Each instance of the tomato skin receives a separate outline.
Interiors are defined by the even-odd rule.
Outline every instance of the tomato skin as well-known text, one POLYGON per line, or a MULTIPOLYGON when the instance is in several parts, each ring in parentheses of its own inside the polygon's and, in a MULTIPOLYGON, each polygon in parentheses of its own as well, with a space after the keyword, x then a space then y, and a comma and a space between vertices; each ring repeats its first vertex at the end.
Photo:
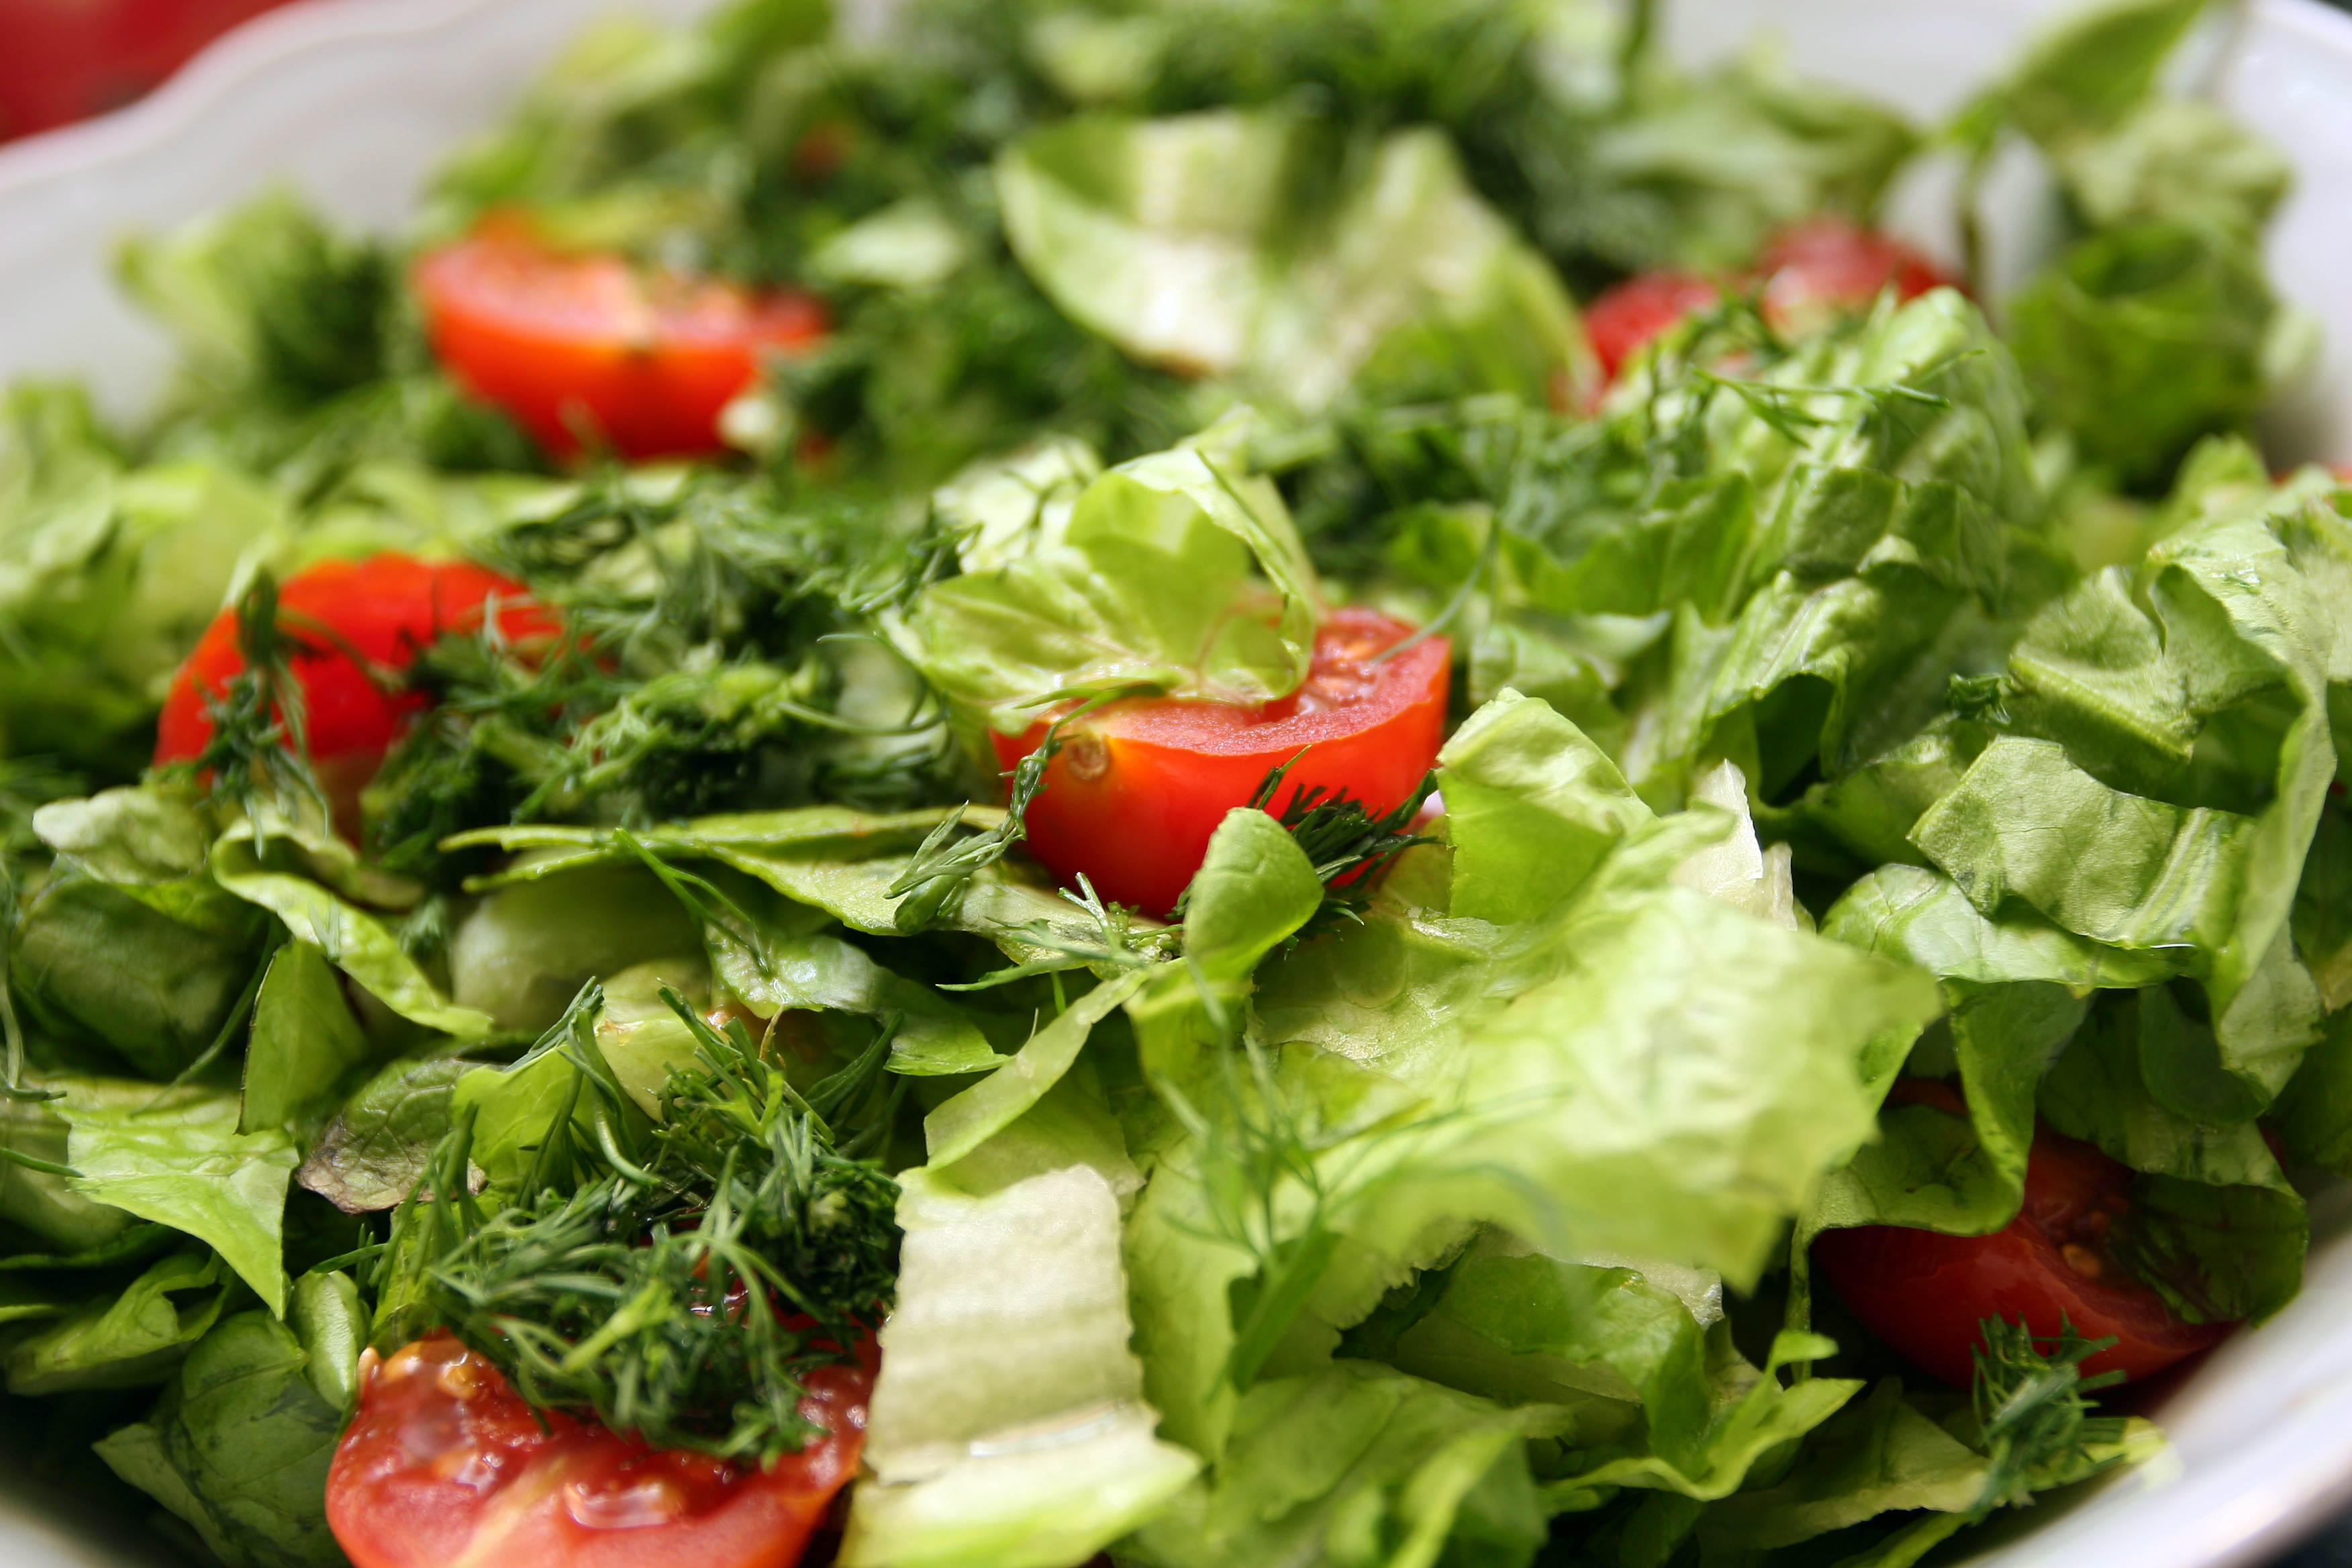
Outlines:
MULTIPOLYGON (((519 583, 469 562, 428 562, 392 552, 361 560, 319 562, 289 576, 279 587, 280 625, 296 647, 287 663, 303 693, 307 735, 315 772, 327 791, 340 827, 355 837, 361 792, 374 774, 406 721, 427 704, 424 693, 383 689, 338 642, 317 634, 320 625, 373 664, 403 670, 439 636, 478 630, 488 601, 498 598, 499 628, 510 641, 522 646, 554 637, 559 628, 553 616, 519 583)), ((211 741, 213 727, 205 709, 245 668, 234 606, 215 616, 173 679, 159 720, 155 764, 195 759, 211 741)))
POLYGON ((1891 287, 1900 300, 1908 301, 1934 289, 1958 284, 1922 253, 1885 235, 1862 227, 1843 217, 1822 214, 1783 229, 1765 247, 1758 269, 1766 278, 1765 310, 1776 327, 1786 329, 1805 324, 1811 312, 1864 308, 1891 287))
POLYGON ((861 1367, 827 1367, 810 1374, 801 1412, 826 1433, 765 1472, 683 1450, 661 1450, 557 1412, 534 1414, 495 1368, 443 1331, 403 1348, 366 1373, 356 1413, 330 1467, 327 1521, 355 1568, 793 1568, 836 1494, 856 1473, 872 1376, 861 1367))
POLYGON ((414 274, 436 357, 467 391, 505 409, 551 453, 563 458, 579 453, 583 433, 632 459, 722 452, 718 420, 726 405, 753 384, 763 353, 803 351, 825 335, 829 322, 819 300, 797 291, 755 292, 721 280, 642 270, 615 255, 568 255, 548 247, 512 221, 488 223, 467 238, 426 254, 414 274))
POLYGON ((1585 330, 1601 364, 1605 380, 1613 381, 1636 353, 1689 315, 1714 305, 1731 284, 1687 272, 1656 271, 1640 275, 1615 285, 1597 296, 1584 311, 1585 330))
MULTIPOLYGON (((1957 1388, 1969 1386, 1983 1318, 2023 1321, 2038 1337, 2057 1338, 2063 1321, 2087 1340, 2114 1336, 2119 1342, 2084 1363, 2086 1373, 2118 1370, 2130 1378, 2144 1378, 2221 1341, 2234 1323, 2188 1324, 2176 1317, 2157 1292, 2130 1276, 2102 1246, 2107 1228, 2129 1208, 2132 1172, 2095 1148, 2042 1129, 2031 1146, 2021 1213, 2008 1226, 1989 1236, 1961 1237, 1901 1226, 1870 1226, 1825 1232, 1813 1243, 1813 1260, 1867 1328, 1913 1364, 1957 1388)), ((1916 1097, 1956 1115, 1964 1113, 1948 1093, 1916 1097)))
MULTIPOLYGON (((1297 755, 1275 805, 1286 804, 1293 786, 1343 788, 1378 813, 1408 800, 1435 761, 1446 710, 1451 654, 1445 638, 1432 637, 1379 667, 1363 662, 1412 634, 1412 626, 1375 611, 1338 611, 1319 628, 1311 671, 1298 692, 1260 708, 1199 700, 1138 699, 1113 703, 1064 731, 1062 750, 1047 765, 1045 788, 1027 811, 1027 848, 1066 881, 1084 872, 1102 896, 1158 915, 1170 910, 1202 861, 1211 835, 1230 809, 1246 804, 1270 768, 1297 755)), ((992 736, 1000 761, 1007 769, 1043 743, 1047 725, 1043 721, 1020 736, 992 736)))
POLYGON ((1821 215, 1785 227, 1768 241, 1752 271, 1718 279, 1665 269, 1639 275, 1601 292, 1584 312, 1587 333, 1611 381, 1639 351, 1689 315, 1714 305, 1727 291, 1742 292, 1760 286, 1764 313, 1778 331, 1801 331, 1838 313, 1866 308, 1888 286, 1906 302, 1937 287, 1958 285, 1924 255, 1901 242, 1832 215, 1821 215))

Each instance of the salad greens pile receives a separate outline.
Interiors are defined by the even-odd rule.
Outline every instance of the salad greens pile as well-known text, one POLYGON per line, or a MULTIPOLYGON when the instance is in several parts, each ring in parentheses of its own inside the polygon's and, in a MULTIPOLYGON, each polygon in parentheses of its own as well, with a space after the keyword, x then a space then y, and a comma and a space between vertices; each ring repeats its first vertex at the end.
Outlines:
POLYGON ((2187 1323, 2263 1319, 2299 1288, 2310 1183, 2352 1158, 2352 503, 2321 468, 2274 476, 2247 428, 2310 343, 2259 259, 2287 165, 2214 107, 2161 86, 2200 0, 2119 0, 2059 26, 1949 125, 1928 129, 1757 58, 1693 77, 1661 58, 1649 13, 1576 0, 918 0, 881 45, 836 29, 819 0, 737 0, 686 32, 604 23, 438 182, 409 241, 341 236, 285 191, 123 251, 123 284, 182 340, 183 374, 147 424, 117 428, 64 382, 11 388, 0 445, 0 1371, 32 1464, 88 1471, 90 1447, 193 1553, 237 1568, 338 1564, 321 1500, 362 1357, 446 1327, 542 1406, 752 1464, 803 1444, 802 1379, 878 1327, 883 1361, 838 1560, 849 1568, 1341 1565, 1350 1568, 1902 1568, 1961 1530, 2151 1453, 2147 1422, 2095 1411, 2092 1343, 1989 1321, 1970 1391, 1907 1373, 1811 1275, 1812 1238, 1863 1225, 1985 1235, 2018 1215, 2037 1121, 2135 1173, 2114 1254, 2187 1323), (1427 816, 1262 793, 1226 818, 1171 921, 1056 886, 1020 848, 1053 742, 1006 780, 986 747, 1058 702, 1139 692, 1259 703, 1296 691, 1333 605, 1381 606, 1452 639, 1454 709, 1427 816), (824 296, 834 329, 728 409, 728 461, 561 468, 434 363, 405 277, 413 252, 519 205, 565 243, 824 296), (1919 157, 1960 163, 1969 248, 1985 171, 2021 142, 2055 175, 2067 237, 2012 298, 1948 289, 1794 320, 1733 285, 1605 383, 1576 302, 1644 268, 1727 273, 1810 214, 1865 218, 1919 157), (367 790, 356 843, 330 825, 276 634, 275 584, 310 563, 387 551, 469 558, 513 575, 562 616, 553 647, 451 635, 395 677, 430 701, 367 790), (172 673, 226 605, 249 658, 198 764, 145 768, 172 673), (1890 1090, 1913 1079, 1956 1085, 1965 1114, 1890 1090), (712 1309, 732 1290, 787 1302, 794 1318, 712 1309))

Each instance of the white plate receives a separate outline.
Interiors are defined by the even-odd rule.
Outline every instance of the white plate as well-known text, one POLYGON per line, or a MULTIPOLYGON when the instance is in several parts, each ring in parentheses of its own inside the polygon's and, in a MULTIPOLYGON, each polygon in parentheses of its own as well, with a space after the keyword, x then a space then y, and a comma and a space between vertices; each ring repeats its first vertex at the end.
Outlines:
MULTIPOLYGON (((0 377, 67 371, 89 377, 110 409, 133 413, 157 392, 169 363, 164 342, 110 292, 106 259, 122 233, 172 224, 287 179, 350 222, 386 226, 408 211, 422 175, 456 142, 489 122, 575 28, 608 7, 598 0, 314 0, 247 24, 147 101, 114 117, 0 150, 0 377)), ((2222 1348, 2161 1413, 2175 1454, 1981 1560, 2006 1568, 2226 1568, 2260 1560, 2352 1497, 2352 1198, 2340 1189, 2315 1207, 2313 1259, 2304 1296, 2273 1321, 2222 1348)), ((2251 0, 2192 61, 2196 81, 2290 153, 2300 181, 2269 243, 2273 275, 2287 296, 2326 326, 2328 344, 2320 371, 2267 422, 2275 457, 2352 457, 2352 20, 2308 0, 2251 0)), ((1666 0, 1671 43, 1687 59, 1712 58, 1776 35, 1799 69, 1859 89, 1928 120, 1947 112, 2008 58, 2034 24, 2072 0, 1666 0)), ((0 1564, 9 1568, 114 1568, 160 1560, 111 1522, 58 1507, 22 1477, 0 1472, 0 1564)), ((1897 223, 1933 246, 1944 233, 1944 189, 1927 170, 1897 200, 1897 223)), ((2011 267, 2036 236, 2034 173, 2022 165, 2001 184, 2011 267)), ((698 12, 709 0, 634 0, 633 9, 671 18, 698 12)))

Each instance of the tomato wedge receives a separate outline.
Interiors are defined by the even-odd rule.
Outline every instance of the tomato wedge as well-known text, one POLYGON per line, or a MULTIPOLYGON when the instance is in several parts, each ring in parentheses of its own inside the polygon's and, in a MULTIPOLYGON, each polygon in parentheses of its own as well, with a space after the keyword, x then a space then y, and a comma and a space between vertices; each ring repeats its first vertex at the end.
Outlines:
POLYGON ((356 1413, 330 1468, 327 1521, 355 1568, 793 1568, 837 1492, 854 1477, 861 1452, 871 1376, 863 1367, 827 1367, 809 1374, 801 1410, 824 1435, 765 1471, 684 1450, 663 1450, 556 1412, 534 1413, 493 1366, 444 1331, 405 1346, 366 1372, 356 1413))
MULTIPOLYGON (((445 635, 478 632, 489 605, 496 603, 499 629, 510 642, 526 647, 557 636, 558 621, 522 584, 474 563, 383 553, 364 560, 319 562, 289 576, 279 587, 279 624, 294 647, 289 668, 301 689, 311 761, 343 832, 356 837, 360 794, 377 771, 406 720, 427 703, 423 693, 387 689, 352 654, 382 670, 404 671, 422 650, 445 635)), ((246 667, 234 607, 215 617, 173 679, 159 719, 156 765, 197 758, 213 737, 206 708, 246 667)))
MULTIPOLYGON (((2108 1248, 2111 1232, 2130 1208, 2133 1173, 2093 1146, 2044 1130, 2038 1131, 2030 1152, 2021 1211, 2006 1228, 1988 1236, 1959 1237, 1908 1227, 1874 1226, 1825 1232, 1813 1243, 1813 1260, 1867 1328, 1913 1364, 1957 1388, 1969 1386, 1981 1321, 1989 1316, 2024 1321, 2036 1336, 2056 1338, 2064 1321, 2087 1340, 2113 1336, 2118 1343, 2084 1362, 2085 1373, 2120 1371, 2133 1378, 2147 1376, 2221 1341, 2234 1323, 2189 1324, 2176 1316, 2158 1292, 2132 1277, 2108 1248)), ((1965 1114, 1949 1091, 1917 1097, 1951 1114, 1965 1114)))
MULTIPOLYGON (((1247 803, 1269 769, 1295 757, 1278 808, 1294 788, 1344 790, 1379 814, 1408 800, 1433 763, 1443 735, 1450 668, 1450 645, 1435 636, 1381 663, 1373 658, 1412 634, 1411 626, 1375 611, 1339 610, 1319 628, 1309 673, 1298 691, 1262 707, 1172 699, 1136 699, 1112 703, 1067 727, 1026 818, 1028 849, 1066 881, 1084 872, 1102 896, 1157 915, 1169 911, 1200 867, 1213 830, 1232 808, 1247 803)), ((1022 735, 992 737, 1000 760, 1007 769, 1044 743, 1048 725, 1042 721, 1022 735)))
POLYGON ((1801 332, 1835 315, 1865 308, 1890 286, 1903 301, 1955 282, 1924 255, 1901 242, 1829 214, 1790 225, 1768 242, 1751 271, 1718 278, 1665 269, 1639 275, 1601 292, 1585 310, 1586 332, 1611 381, 1638 352, 1687 316, 1713 305, 1727 290, 1739 293, 1761 286, 1764 312, 1777 331, 1801 332))
POLYGON ((755 291, 723 280, 636 267, 619 255, 570 255, 546 245, 517 220, 488 221, 465 240, 426 254, 414 277, 434 353, 467 391, 505 409, 552 454, 571 457, 587 441, 634 458, 710 454, 723 449, 718 422, 726 405, 753 384, 763 353, 804 352, 828 331, 826 312, 815 297, 792 290, 755 291))

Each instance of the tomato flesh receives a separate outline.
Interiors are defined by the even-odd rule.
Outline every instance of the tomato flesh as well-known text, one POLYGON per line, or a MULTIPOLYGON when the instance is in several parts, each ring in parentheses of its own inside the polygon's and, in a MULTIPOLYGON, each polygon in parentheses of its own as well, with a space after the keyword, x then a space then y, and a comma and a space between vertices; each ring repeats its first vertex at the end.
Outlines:
MULTIPOLYGON (((2118 1370, 2130 1378, 2146 1377, 2221 1341, 2235 1325, 2228 1323, 2189 1324, 2175 1316, 2160 1295, 2130 1275, 2107 1249, 2108 1234, 2130 1208, 2133 1173, 2092 1146, 2043 1130, 2038 1131, 2031 1150, 2021 1213, 2007 1227, 1988 1236, 1960 1237, 1901 1226, 1870 1226, 1825 1232, 1813 1244, 1813 1261, 1869 1330, 1913 1364, 1955 1387, 1969 1386, 1982 1320, 1990 1317, 2025 1322, 2037 1337, 2059 1337, 2063 1322, 2088 1340, 2113 1336, 2118 1342, 2084 1363, 2087 1373, 2118 1370)), ((1948 1110, 1960 1114, 1955 1096, 1948 1110)))
MULTIPOLYGON (((322 561, 289 575, 278 588, 279 622, 291 646, 289 670, 300 689, 310 758, 343 832, 356 836, 360 793, 373 778, 406 721, 427 703, 424 694, 381 686, 352 654, 391 672, 406 669, 419 652, 444 635, 477 632, 492 600, 498 604, 499 626, 509 641, 523 647, 553 637, 558 623, 522 584, 485 568, 461 561, 429 562, 387 552, 362 561, 322 561)), ((173 679, 159 719, 156 765, 199 757, 213 737, 213 724, 206 709, 246 668, 234 607, 214 619, 173 679)))
POLYGON ((803 292, 751 290, 718 279, 639 268, 617 255, 569 255, 544 245, 516 222, 497 222, 425 257, 415 272, 428 336, 436 357, 469 392, 505 409, 552 454, 573 456, 587 441, 633 458, 705 455, 723 450, 718 422, 724 406, 753 384, 763 353, 803 351, 822 338, 829 326, 822 303, 803 292))
MULTIPOLYGON (((1432 637, 1381 664, 1369 660, 1412 634, 1411 626, 1375 611, 1339 611, 1319 628, 1310 671, 1298 691, 1263 707, 1171 699, 1133 699, 1111 704, 1063 730, 1061 750, 1046 766, 1045 786, 1026 812, 1027 848, 1066 881, 1084 873, 1102 896, 1158 915, 1170 910, 1199 868, 1214 829, 1232 808, 1246 804, 1270 768, 1296 757, 1275 807, 1286 804, 1293 787, 1344 790, 1378 814, 1410 799, 1436 758, 1446 710, 1451 650, 1444 637, 1432 637)), ((1008 769, 1044 742, 1047 725, 1042 721, 1022 735, 992 737, 1000 760, 1008 769)))
POLYGON ((828 1367, 809 1374, 801 1411, 824 1435, 764 1472, 698 1453, 661 1449, 557 1412, 534 1413, 492 1364, 442 1331, 403 1348, 368 1371, 354 1416, 331 1467, 327 1497, 328 1523, 356 1568, 793 1568, 836 1494, 856 1472, 872 1377, 863 1367, 828 1367))
POLYGON ((1764 313, 1772 326, 1782 332, 1801 332, 1835 315, 1865 308, 1890 286, 1903 301, 1955 282, 1924 255, 1901 242, 1834 216, 1822 215, 1790 226, 1768 242, 1752 271, 1718 278, 1666 269, 1643 274, 1601 292, 1585 310, 1586 331, 1610 380, 1643 347, 1690 315, 1714 305, 1727 291, 1738 293, 1760 287, 1764 313))

